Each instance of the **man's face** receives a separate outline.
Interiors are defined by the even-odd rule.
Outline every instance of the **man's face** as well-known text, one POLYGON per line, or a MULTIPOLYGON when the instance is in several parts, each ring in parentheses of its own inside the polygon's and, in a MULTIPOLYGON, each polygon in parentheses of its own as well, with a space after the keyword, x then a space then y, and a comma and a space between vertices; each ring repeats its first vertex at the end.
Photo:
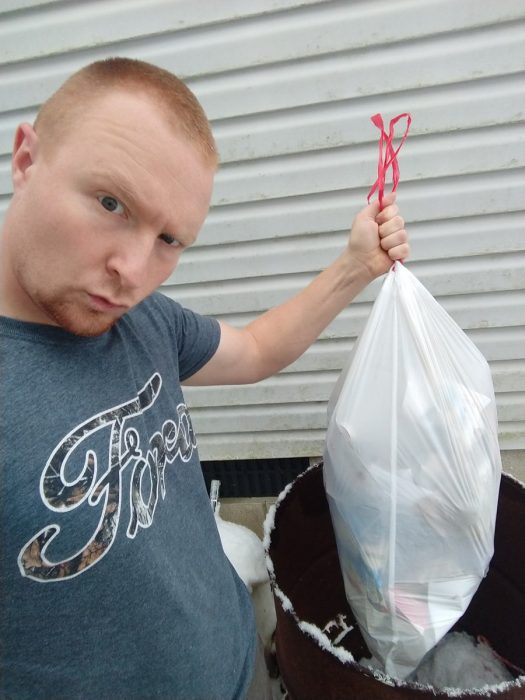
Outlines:
POLYGON ((212 189, 214 170, 194 147, 170 129, 161 112, 147 97, 117 91, 87 105, 84 114, 66 133, 61 143, 45 150, 32 132, 33 144, 23 146, 32 139, 19 137, 19 158, 16 149, 13 161, 15 191, 5 225, 9 233, 4 251, 7 256, 7 273, 3 292, 15 318, 60 326, 78 335, 99 335, 111 327, 119 317, 151 293, 173 272, 183 250, 194 242, 207 213, 212 189))

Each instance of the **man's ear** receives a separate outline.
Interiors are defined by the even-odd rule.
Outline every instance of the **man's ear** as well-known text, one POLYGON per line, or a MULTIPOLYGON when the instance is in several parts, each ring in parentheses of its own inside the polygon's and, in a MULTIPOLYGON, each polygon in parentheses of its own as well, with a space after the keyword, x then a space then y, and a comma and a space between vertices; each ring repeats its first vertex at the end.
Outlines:
POLYGON ((30 169, 34 162, 38 151, 38 137, 32 125, 28 123, 22 123, 16 129, 14 142, 12 160, 12 176, 14 189, 15 191, 24 185, 28 178, 30 169))

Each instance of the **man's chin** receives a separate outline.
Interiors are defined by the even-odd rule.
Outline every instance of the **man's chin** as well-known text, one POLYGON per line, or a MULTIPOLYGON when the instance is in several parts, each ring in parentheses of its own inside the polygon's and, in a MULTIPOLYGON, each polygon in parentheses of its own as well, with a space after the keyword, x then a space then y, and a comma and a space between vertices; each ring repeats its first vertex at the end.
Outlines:
POLYGON ((95 325, 96 324, 82 326, 80 325, 73 325, 70 327, 62 327, 67 331, 75 335, 82 337, 97 337, 102 335, 109 331, 115 324, 117 319, 113 319, 111 322, 107 323, 103 326, 101 324, 95 325))
POLYGON ((101 336, 112 328, 119 318, 89 309, 80 309, 67 304, 57 304, 55 305, 50 305, 45 309, 48 316, 53 319, 54 323, 66 331, 72 334, 83 337, 94 337, 101 336))

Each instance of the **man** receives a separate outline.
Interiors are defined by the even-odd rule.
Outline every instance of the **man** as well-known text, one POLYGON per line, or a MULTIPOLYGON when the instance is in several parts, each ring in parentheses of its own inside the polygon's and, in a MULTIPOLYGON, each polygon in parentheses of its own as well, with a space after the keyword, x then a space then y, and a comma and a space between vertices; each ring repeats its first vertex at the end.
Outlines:
POLYGON ((254 670, 255 636, 250 597, 222 552, 200 470, 195 439, 180 383, 196 385, 256 382, 293 362, 365 285, 409 253, 407 236, 392 195, 383 206, 369 205, 356 217, 347 249, 299 295, 240 330, 196 315, 154 291, 174 271, 183 250, 194 243, 209 207, 217 156, 207 120, 194 95, 173 75, 147 64, 125 58, 94 63, 70 78, 41 109, 34 126, 22 123, 16 131, 12 165, 14 191, 1 238, 0 321, 2 377, 1 506, 2 664, 1 697, 21 699, 145 700, 152 698, 208 700, 246 697, 254 670))

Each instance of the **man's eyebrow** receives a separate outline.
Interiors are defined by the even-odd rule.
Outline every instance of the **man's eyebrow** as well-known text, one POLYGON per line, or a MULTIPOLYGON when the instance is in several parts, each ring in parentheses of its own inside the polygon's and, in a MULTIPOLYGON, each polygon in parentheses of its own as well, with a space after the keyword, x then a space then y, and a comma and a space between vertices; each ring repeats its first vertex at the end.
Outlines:
POLYGON ((116 177, 112 174, 106 171, 95 170, 94 173, 95 177, 104 182, 104 181, 118 194, 135 206, 142 208, 144 208, 145 204, 125 176, 120 176, 116 177))

